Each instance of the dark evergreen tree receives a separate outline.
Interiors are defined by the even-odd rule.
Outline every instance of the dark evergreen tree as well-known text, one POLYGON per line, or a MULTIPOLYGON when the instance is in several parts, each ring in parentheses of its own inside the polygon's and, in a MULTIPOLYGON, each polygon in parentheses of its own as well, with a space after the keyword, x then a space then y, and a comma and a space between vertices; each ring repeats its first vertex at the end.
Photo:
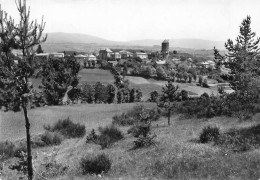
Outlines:
POLYGON ((163 87, 162 88, 162 93, 159 99, 158 106, 159 107, 163 108, 167 111, 168 121, 168 125, 170 125, 170 121, 171 113, 176 106, 176 102, 180 99, 180 93, 178 91, 179 87, 177 86, 175 87, 172 82, 168 81, 168 83, 163 87))
POLYGON ((130 90, 130 97, 129 102, 131 103, 136 101, 136 89, 134 88, 130 90))
POLYGON ((38 45, 38 47, 36 51, 37 55, 38 54, 44 53, 43 52, 41 45, 38 45))
POLYGON ((254 78, 259 75, 256 73, 259 68, 259 58, 258 60, 259 50, 258 46, 260 39, 260 38, 255 38, 256 34, 251 29, 251 18, 252 17, 248 16, 242 22, 240 26, 240 32, 234 43, 231 39, 228 39, 226 43, 225 42, 225 46, 228 51, 227 58, 228 56, 228 66, 231 70, 231 73, 234 77, 231 83, 234 89, 237 90, 244 91, 251 87, 251 83, 254 78))

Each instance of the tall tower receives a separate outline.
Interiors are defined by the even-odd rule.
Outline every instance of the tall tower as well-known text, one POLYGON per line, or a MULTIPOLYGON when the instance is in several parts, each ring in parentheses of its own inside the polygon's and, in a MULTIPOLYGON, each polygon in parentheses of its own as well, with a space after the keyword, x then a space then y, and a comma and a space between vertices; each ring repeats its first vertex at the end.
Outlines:
POLYGON ((162 42, 161 53, 163 58, 165 59, 166 58, 167 59, 169 55, 169 40, 165 40, 162 42))

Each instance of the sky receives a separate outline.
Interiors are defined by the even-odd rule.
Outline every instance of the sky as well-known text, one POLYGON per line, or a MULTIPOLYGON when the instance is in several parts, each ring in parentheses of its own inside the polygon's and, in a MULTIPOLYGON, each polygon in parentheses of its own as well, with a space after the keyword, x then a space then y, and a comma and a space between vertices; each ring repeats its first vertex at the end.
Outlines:
MULTIPOLYGON (((239 26, 244 18, 249 14, 252 19, 252 29, 256 34, 260 36, 260 0, 27 0, 27 5, 31 6, 31 19, 36 19, 40 20, 43 14, 46 22, 45 32, 58 32, 79 33, 91 35, 110 40, 121 41, 126 41, 144 39, 168 39, 191 38, 196 38, 208 40, 226 41, 228 38, 235 39, 239 32, 239 26)), ((15 0, 0 0, 1 8, 7 12, 18 22, 18 13, 16 7, 15 0)))

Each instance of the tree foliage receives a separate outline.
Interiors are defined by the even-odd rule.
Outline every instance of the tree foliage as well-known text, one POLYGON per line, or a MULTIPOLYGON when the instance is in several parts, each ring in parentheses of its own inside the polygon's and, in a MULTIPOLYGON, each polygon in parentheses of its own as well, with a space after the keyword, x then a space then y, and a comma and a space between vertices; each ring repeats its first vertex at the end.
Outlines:
POLYGON ((175 87, 171 81, 167 81, 169 82, 163 87, 162 88, 162 93, 159 99, 158 106, 165 109, 167 111, 168 115, 168 125, 170 125, 170 118, 172 110, 176 107, 176 101, 178 101, 179 100, 181 95, 180 94, 178 91, 179 87, 177 86, 175 87))
MULTIPOLYGON (((1 47, 0 70, 0 105, 8 107, 7 109, 18 110, 21 105, 24 113, 25 122, 26 126, 27 154, 28 179, 31 180, 33 176, 32 158, 31 151, 30 124, 29 119, 27 113, 27 108, 30 98, 33 94, 31 83, 30 84, 29 79, 33 74, 34 68, 32 65, 32 53, 33 47, 45 41, 47 37, 42 38, 42 34, 45 26, 43 19, 39 25, 36 21, 30 21, 30 10, 27 11, 26 0, 17 0, 16 3, 19 14, 20 20, 17 25, 14 24, 14 20, 10 17, 4 12, 4 17, 1 17, 0 21, 1 31, 0 35, 1 41, 0 45, 1 47), (19 59, 18 63, 15 63, 15 59, 11 55, 11 49, 17 49, 22 50, 22 58, 19 59)), ((1 14, 3 13, 1 10, 1 14)))
MULTIPOLYGON (((231 84, 235 90, 244 91, 252 87, 252 82, 255 78, 259 78, 258 70, 260 66, 259 59, 259 50, 258 46, 260 38, 255 38, 256 33, 251 31, 251 17, 247 16, 242 22, 240 26, 240 31, 235 41, 228 39, 225 46, 228 51, 226 58, 228 58, 227 66, 231 69, 231 73, 233 77, 231 83, 231 84)), ((222 58, 215 49, 215 59, 222 58)))
POLYGON ((49 61, 45 63, 42 68, 42 78, 43 92, 45 97, 48 104, 49 105, 57 105, 61 103, 61 101, 70 86, 74 90, 77 86, 79 81, 78 77, 78 73, 80 66, 77 62, 73 57, 67 57, 64 59, 56 58, 52 58, 48 60, 49 61))

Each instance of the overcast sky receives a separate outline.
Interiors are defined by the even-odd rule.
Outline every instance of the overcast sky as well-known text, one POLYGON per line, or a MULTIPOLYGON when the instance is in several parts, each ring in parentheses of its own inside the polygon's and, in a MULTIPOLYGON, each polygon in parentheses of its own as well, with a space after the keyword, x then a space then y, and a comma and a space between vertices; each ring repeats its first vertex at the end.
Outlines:
MULTIPOLYGON (((249 14, 252 18, 252 28, 260 37, 260 0, 27 0, 27 4, 31 6, 31 18, 38 19, 43 15, 46 22, 45 32, 59 32, 82 33, 100 37, 105 39, 122 41, 142 39, 160 39, 183 38, 197 38, 211 40, 225 41, 229 38, 234 39, 238 34, 239 30, 239 26, 243 19, 249 14)), ((15 0, 0 0, 1 6, 5 10, 16 19, 18 14, 16 10, 15 0)))

